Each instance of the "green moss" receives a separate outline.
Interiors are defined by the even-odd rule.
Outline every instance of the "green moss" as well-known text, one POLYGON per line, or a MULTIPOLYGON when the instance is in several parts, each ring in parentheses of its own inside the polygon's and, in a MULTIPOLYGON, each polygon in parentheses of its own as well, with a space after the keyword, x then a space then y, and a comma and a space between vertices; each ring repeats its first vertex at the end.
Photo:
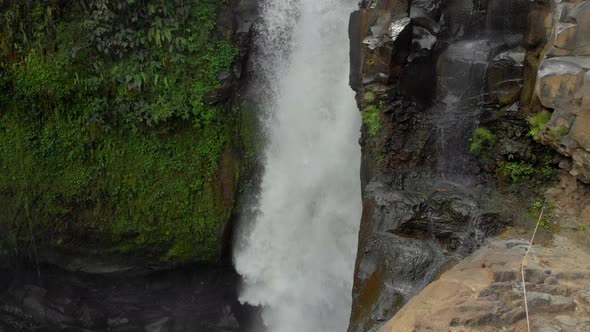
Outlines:
POLYGON ((554 140, 558 140, 569 133, 570 129, 568 126, 562 126, 557 129, 553 129, 549 131, 549 133, 550 137, 554 140))
POLYGON ((560 137, 564 136, 570 133, 570 128, 566 126, 562 126, 558 128, 557 132, 560 137))
POLYGON ((363 123, 366 125, 369 135, 373 137, 377 136, 382 128, 380 115, 381 111, 379 107, 375 105, 369 105, 363 109, 362 114, 363 123))
POLYGON ((244 103, 236 110, 241 117, 240 122, 240 134, 242 145, 243 143, 242 149, 244 160, 248 163, 255 162, 255 158, 261 154, 263 146, 262 141, 260 124, 254 112, 250 109, 246 103, 244 103))
POLYGON ((96 241, 101 247, 126 252, 147 253, 162 259, 212 259, 218 253, 225 224, 231 215, 233 204, 224 192, 221 176, 233 177, 225 182, 232 183, 239 175, 239 162, 233 161, 222 170, 222 154, 240 141, 241 112, 225 101, 215 103, 211 97, 220 86, 217 74, 229 70, 238 52, 230 40, 210 38, 220 1, 202 0, 181 3, 171 0, 128 1, 121 0, 86 2, 90 7, 46 0, 7 0, 0 3, 0 89, 0 197, 7 211, 0 219, 0 231, 7 235, 0 238, 0 250, 7 251, 28 246, 32 235, 45 245, 74 246, 96 241), (109 9, 97 13, 96 8, 104 4, 109 9), (26 225, 27 219, 34 222, 31 229, 26 225))
POLYGON ((217 184, 219 158, 230 139, 230 126, 208 126, 198 130, 193 127, 176 128, 173 134, 167 133, 161 134, 148 131, 134 133, 121 130, 98 134, 93 138, 87 129, 57 117, 46 120, 42 128, 27 127, 10 113, 2 117, 2 127, 0 131, 0 153, 3 157, 0 161, 0 187, 4 193, 25 192, 31 196, 40 214, 58 230, 56 236, 94 234, 113 243, 124 243, 127 249, 153 251, 159 255, 170 248, 167 255, 171 257, 211 257, 217 248, 223 228, 232 209, 222 204, 222 196, 217 184))
POLYGON ((543 111, 531 117, 528 121, 531 128, 528 134, 531 137, 536 141, 540 140, 539 139, 539 135, 546 127, 546 125, 549 121, 551 117, 551 112, 543 111))
POLYGON ((371 91, 366 91, 363 97, 363 101, 369 104, 373 103, 376 99, 377 98, 375 93, 371 91))
POLYGON ((472 153, 479 154, 485 153, 491 149, 492 149, 495 144, 497 140, 496 135, 492 133, 489 129, 482 127, 478 127, 475 131, 471 140, 470 150, 472 153))

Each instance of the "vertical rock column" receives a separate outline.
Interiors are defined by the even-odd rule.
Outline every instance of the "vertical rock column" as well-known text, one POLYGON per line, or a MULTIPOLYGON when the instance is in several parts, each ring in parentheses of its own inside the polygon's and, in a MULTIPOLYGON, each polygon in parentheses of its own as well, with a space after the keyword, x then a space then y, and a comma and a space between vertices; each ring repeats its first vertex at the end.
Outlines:
POLYGON ((543 51, 536 82, 535 93, 543 107, 552 111, 551 120, 547 123, 546 130, 541 133, 542 142, 554 147, 562 154, 573 159, 570 174, 585 183, 590 183, 590 0, 580 0, 562 1, 552 0, 553 26, 549 36, 549 41, 543 51))
POLYGON ((433 69, 435 65, 430 53, 436 40, 433 34, 440 32, 439 15, 431 15, 431 11, 438 8, 436 1, 416 1, 420 6, 410 7, 409 1, 399 0, 362 1, 360 9, 351 15, 350 25, 351 57, 350 85, 357 93, 357 99, 364 121, 361 143, 362 149, 362 162, 363 210, 355 272, 352 315, 349 331, 366 331, 377 328, 400 308, 411 295, 428 283, 445 260, 439 247, 428 241, 395 235, 391 232, 399 228, 411 229, 414 225, 401 226, 405 222, 412 222, 427 204, 427 198, 422 195, 398 191, 398 187, 385 182, 403 182, 404 175, 428 168, 428 162, 424 161, 431 129, 424 121, 424 115, 417 104, 422 100, 431 100, 436 81, 433 69), (408 67, 410 59, 415 61, 408 67))

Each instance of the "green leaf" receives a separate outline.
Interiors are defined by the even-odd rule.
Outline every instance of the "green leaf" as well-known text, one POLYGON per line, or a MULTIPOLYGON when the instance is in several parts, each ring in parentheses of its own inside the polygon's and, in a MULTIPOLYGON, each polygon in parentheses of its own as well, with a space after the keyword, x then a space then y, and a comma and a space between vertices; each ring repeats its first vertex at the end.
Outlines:
POLYGON ((171 30, 169 29, 165 29, 164 31, 164 35, 166 39, 170 42, 172 41, 172 39, 171 30))

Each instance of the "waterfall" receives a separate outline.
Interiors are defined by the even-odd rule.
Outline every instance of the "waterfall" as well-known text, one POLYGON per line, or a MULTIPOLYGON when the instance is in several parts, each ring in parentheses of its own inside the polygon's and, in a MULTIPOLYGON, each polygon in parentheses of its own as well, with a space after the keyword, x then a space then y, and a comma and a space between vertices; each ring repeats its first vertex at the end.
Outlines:
POLYGON ((349 321, 354 266, 361 209, 361 200, 359 174, 360 150, 358 143, 360 120, 353 93, 348 84, 349 68, 347 26, 350 12, 356 8, 355 0, 266 0, 262 5, 254 69, 262 80, 259 103, 264 112, 268 140, 265 152, 265 170, 260 187, 255 217, 250 220, 242 220, 234 251, 235 267, 245 280, 239 300, 261 306, 264 323, 270 332, 330 332, 345 331, 349 321))

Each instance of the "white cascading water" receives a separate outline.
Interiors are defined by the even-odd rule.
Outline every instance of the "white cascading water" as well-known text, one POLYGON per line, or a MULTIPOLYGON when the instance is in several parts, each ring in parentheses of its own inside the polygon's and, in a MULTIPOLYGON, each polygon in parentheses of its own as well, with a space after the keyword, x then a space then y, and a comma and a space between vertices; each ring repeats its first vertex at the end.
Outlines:
POLYGON ((270 332, 332 332, 345 331, 349 321, 353 275, 361 210, 361 200, 359 174, 360 152, 358 137, 361 122, 352 91, 348 85, 349 68, 347 27, 349 15, 356 7, 356 0, 266 0, 262 5, 260 32, 257 43, 259 49, 255 66, 271 91, 262 91, 262 107, 269 115, 265 122, 268 132, 264 175, 262 180, 255 220, 242 222, 248 226, 239 233, 234 254, 236 269, 243 276, 244 285, 240 295, 240 301, 262 306, 264 323, 270 332))

